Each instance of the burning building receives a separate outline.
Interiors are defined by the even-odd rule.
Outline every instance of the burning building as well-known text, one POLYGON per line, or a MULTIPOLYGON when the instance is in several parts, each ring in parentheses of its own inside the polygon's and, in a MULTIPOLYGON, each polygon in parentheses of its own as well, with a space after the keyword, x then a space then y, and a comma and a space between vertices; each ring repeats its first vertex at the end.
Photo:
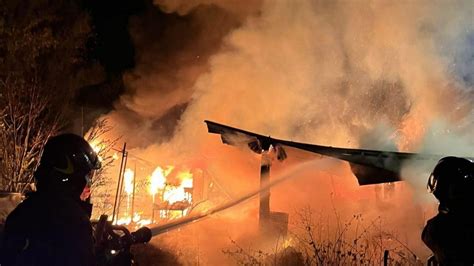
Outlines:
POLYGON ((160 219, 169 219, 183 217, 188 213, 193 205, 194 176, 188 171, 180 171, 176 174, 173 167, 169 166, 165 171, 161 167, 157 167, 151 176, 150 183, 150 192, 152 193, 153 201, 153 206, 152 221, 154 222, 155 211, 158 211, 160 219))
MULTIPOLYGON (((122 156, 120 169, 113 167, 101 177, 109 180, 106 184, 100 178, 94 186, 95 188, 93 200, 100 206, 109 201, 110 208, 99 209, 94 213, 95 218, 105 213, 110 215, 115 223, 121 225, 141 226, 149 224, 161 224, 171 220, 182 218, 188 215, 194 210, 205 207, 210 195, 216 195, 216 182, 209 173, 198 168, 189 168, 185 166, 168 165, 164 167, 158 166, 149 161, 141 159, 126 151, 121 151, 122 156), (116 179, 112 178, 114 173, 117 169, 119 174, 116 179), (117 187, 115 193, 111 191, 113 187, 117 187), (110 193, 105 193, 106 189, 110 193)), ((110 158, 116 162, 119 158, 115 151, 110 158)))

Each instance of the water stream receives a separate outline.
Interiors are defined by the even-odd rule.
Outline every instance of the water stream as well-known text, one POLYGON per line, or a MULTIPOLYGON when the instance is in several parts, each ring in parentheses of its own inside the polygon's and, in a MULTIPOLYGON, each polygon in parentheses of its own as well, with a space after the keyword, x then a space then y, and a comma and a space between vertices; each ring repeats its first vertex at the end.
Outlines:
POLYGON ((214 214, 222 212, 246 201, 258 195, 263 191, 279 184, 286 180, 300 176, 305 172, 309 170, 315 170, 319 171, 328 169, 337 160, 329 158, 322 158, 298 164, 279 176, 275 177, 266 185, 256 190, 242 196, 236 199, 216 207, 204 213, 202 213, 176 220, 167 224, 155 226, 150 228, 152 232, 152 236, 156 236, 179 228, 188 224, 202 220, 214 214))

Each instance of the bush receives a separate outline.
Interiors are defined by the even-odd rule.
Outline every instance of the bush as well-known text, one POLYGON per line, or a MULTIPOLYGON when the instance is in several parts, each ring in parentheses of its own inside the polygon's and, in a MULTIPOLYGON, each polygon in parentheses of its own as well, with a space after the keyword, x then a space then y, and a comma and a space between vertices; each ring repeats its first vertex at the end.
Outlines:
POLYGON ((250 248, 244 249, 231 239, 234 248, 222 251, 227 255, 234 259, 238 265, 383 265, 385 261, 389 265, 423 265, 416 255, 402 242, 397 239, 396 235, 382 229, 382 222, 380 217, 365 222, 363 215, 359 214, 353 215, 346 223, 341 224, 336 213, 336 223, 322 223, 320 218, 316 223, 310 209, 304 209, 298 213, 298 219, 288 238, 276 244, 274 250, 267 252, 250 248))

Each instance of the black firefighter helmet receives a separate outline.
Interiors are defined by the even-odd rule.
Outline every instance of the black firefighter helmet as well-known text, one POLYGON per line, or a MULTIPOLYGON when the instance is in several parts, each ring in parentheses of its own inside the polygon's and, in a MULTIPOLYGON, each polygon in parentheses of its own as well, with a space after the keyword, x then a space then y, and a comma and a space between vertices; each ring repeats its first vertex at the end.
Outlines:
POLYGON ((446 204, 446 207, 451 208, 450 204, 466 203, 470 204, 473 198, 474 184, 474 163, 468 159, 464 158, 450 156, 440 159, 430 176, 428 182, 427 187, 442 204, 446 204))
POLYGON ((77 135, 68 133, 55 136, 50 138, 45 145, 39 166, 35 173, 36 184, 38 192, 45 191, 69 195, 73 197, 79 197, 86 184, 91 182, 94 170, 100 169, 101 163, 97 154, 85 139, 77 135))

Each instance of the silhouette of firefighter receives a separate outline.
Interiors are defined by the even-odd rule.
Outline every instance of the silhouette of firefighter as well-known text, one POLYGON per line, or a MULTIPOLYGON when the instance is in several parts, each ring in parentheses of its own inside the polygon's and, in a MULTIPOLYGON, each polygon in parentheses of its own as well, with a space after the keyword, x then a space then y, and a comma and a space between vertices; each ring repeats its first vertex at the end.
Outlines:
POLYGON ((95 265, 92 229, 89 219, 92 208, 84 199, 88 197, 88 190, 95 171, 101 167, 100 160, 89 144, 82 137, 72 134, 63 134, 51 138, 47 141, 39 166, 34 175, 37 190, 24 200, 7 218, 2 243, 2 252, 0 260, 0 265, 95 265))
POLYGON ((455 157, 445 157, 440 160, 434 169, 428 181, 427 187, 439 201, 439 213, 427 222, 422 234, 422 239, 427 246, 431 249, 437 261, 441 265, 474 265, 474 163, 468 159, 455 157))

